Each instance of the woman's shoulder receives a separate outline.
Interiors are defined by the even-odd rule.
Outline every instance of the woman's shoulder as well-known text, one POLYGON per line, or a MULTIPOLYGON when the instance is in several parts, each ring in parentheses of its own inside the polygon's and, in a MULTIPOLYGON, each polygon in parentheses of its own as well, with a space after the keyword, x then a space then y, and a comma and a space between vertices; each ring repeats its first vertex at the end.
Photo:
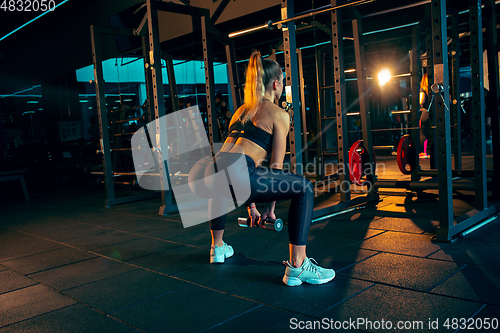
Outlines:
POLYGON ((269 101, 265 103, 265 108, 267 112, 266 113, 273 117, 275 117, 279 118, 283 116, 283 114, 287 114, 287 112, 279 106, 269 101))
POLYGON ((268 112, 270 116, 273 120, 275 122, 279 122, 288 121, 289 119, 289 114, 283 109, 277 105, 273 103, 268 103, 269 105, 268 112))
POLYGON ((282 128, 284 126, 289 123, 289 117, 287 112, 275 104, 268 101, 264 105, 261 115, 258 120, 254 123, 258 124, 258 126, 265 129, 269 133, 273 132, 278 127, 282 128))

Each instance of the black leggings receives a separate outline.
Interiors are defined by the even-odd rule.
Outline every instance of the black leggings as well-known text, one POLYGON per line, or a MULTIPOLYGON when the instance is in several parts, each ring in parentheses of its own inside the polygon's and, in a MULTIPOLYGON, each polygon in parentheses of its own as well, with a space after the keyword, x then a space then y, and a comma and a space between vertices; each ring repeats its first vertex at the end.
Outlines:
POLYGON ((302 176, 278 169, 269 169, 261 166, 256 168, 254 161, 247 155, 233 153, 219 152, 215 157, 215 166, 213 157, 208 156, 198 161, 191 169, 188 180, 192 191, 198 196, 209 199, 209 220, 211 230, 223 230, 225 226, 226 214, 228 210, 228 199, 233 199, 235 207, 246 205, 253 202, 260 203, 291 199, 288 218, 289 243, 295 245, 306 245, 308 233, 312 218, 314 195, 312 183, 302 176))

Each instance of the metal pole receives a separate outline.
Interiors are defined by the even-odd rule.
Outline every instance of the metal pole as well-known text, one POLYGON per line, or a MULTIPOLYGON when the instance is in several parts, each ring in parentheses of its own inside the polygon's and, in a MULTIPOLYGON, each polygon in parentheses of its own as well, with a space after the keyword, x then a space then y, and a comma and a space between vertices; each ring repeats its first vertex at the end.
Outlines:
MULTIPOLYGON (((365 55, 363 43, 363 33, 361 16, 357 10, 351 7, 351 10, 356 18, 352 20, 354 43, 356 63, 356 69, 360 108, 360 114, 362 127, 363 141, 363 147, 369 152, 369 170, 365 171, 367 181, 374 185, 375 177, 375 169, 373 143, 372 126, 371 114, 369 106, 367 83, 367 77, 365 63, 365 55)), ((371 186, 371 193, 377 190, 375 186, 371 186)))
POLYGON ((178 92, 175 77, 172 57, 164 52, 162 52, 162 55, 166 62, 166 68, 169 86, 171 101, 172 112, 177 111, 180 109, 179 101, 178 96, 178 92))
POLYGON ((208 15, 201 17, 202 33, 203 48, 205 72, 207 113, 209 132, 209 141, 212 146, 214 142, 220 142, 219 131, 219 127, 217 121, 216 112, 215 89, 213 65, 212 37, 210 33, 210 19, 208 15))
POLYGON ((163 121, 165 114, 164 97, 162 73, 161 54, 159 31, 158 11, 156 5, 156 1, 148 0, 147 5, 149 45, 149 67, 152 85, 152 95, 153 99, 151 103, 153 107, 156 127, 156 138, 154 138, 156 145, 158 157, 157 156, 160 177, 162 204, 159 210, 159 214, 164 216, 169 214, 173 205, 171 189, 169 182, 169 174, 167 162, 168 156, 167 131, 163 121))
POLYGON ((389 9, 373 13, 372 13, 362 16, 362 18, 364 18, 376 16, 383 14, 391 13, 397 11, 414 7, 430 3, 432 1, 430 0, 425 0, 419 2, 401 6, 399 7, 389 9))
MULTIPOLYGON (((488 60, 489 97, 487 103, 489 103, 489 108, 491 120, 491 129, 493 160, 493 170, 500 170, 500 113, 498 109, 498 98, 500 97, 499 86, 499 71, 497 47, 498 38, 497 33, 496 6, 494 0, 485 0, 484 6, 486 35, 486 44, 488 60)), ((500 199, 500 174, 496 174, 493 179, 493 197, 496 201, 500 199)))
POLYGON ((495 215, 480 223, 461 233, 460 234, 461 237, 464 237, 471 233, 475 231, 498 218, 498 215, 495 215))
POLYGON ((303 160, 306 165, 308 164, 308 156, 307 143, 308 143, 307 139, 306 116, 305 93, 305 86, 303 73, 302 56, 302 52, 298 47, 296 51, 297 52, 298 62, 299 81, 300 83, 299 87, 301 104, 301 109, 302 127, 301 132, 302 130, 302 142, 301 147, 303 147, 304 160, 303 160))
MULTIPOLYGON (((452 177, 463 177, 467 178, 467 177, 471 178, 475 177, 474 172, 474 170, 452 170, 452 177)), ((438 170, 434 169, 429 169, 427 170, 421 170, 419 173, 420 176, 427 177, 434 177, 438 175, 438 170)), ((492 170, 487 170, 487 177, 491 179, 494 175, 494 171, 492 170)))
POLYGON ((482 25, 481 0, 470 1, 469 14, 470 38, 471 52, 470 50, 471 65, 472 89, 472 117, 474 154, 474 164, 476 189, 475 198, 475 208, 479 210, 484 210, 487 206, 486 169, 485 125, 485 109, 483 73, 483 48, 482 25))
POLYGON ((315 16, 320 14, 338 10, 339 9, 346 7, 352 7, 376 1, 374 0, 362 0, 358 1, 347 3, 341 5, 333 6, 329 8, 312 12, 311 12, 301 15, 295 17, 283 19, 282 20, 277 22, 273 22, 272 25, 276 25, 285 24, 293 21, 302 19, 315 16))
POLYGON ((319 180, 324 176, 323 163, 323 144, 324 138, 323 124, 323 119, 322 110, 324 106, 324 103, 322 103, 322 94, 324 94, 321 88, 322 84, 321 84, 324 80, 326 75, 325 70, 323 58, 323 53, 319 50, 315 49, 315 56, 316 67, 317 73, 316 72, 317 104, 316 120, 317 122, 315 137, 316 145, 316 156, 315 160, 316 170, 316 175, 319 180))
MULTIPOLYGON (((334 69, 335 100, 336 106, 337 129, 338 147, 338 171, 340 174, 340 183, 346 184, 346 188, 341 190, 341 202, 345 202, 351 199, 350 187, 349 162, 348 129, 346 102, 346 87, 344 69, 344 55, 342 19, 342 10, 337 10, 331 13, 332 29, 332 41, 334 69)), ((331 0, 332 7, 336 6, 340 0, 331 0)))
POLYGON ((452 70, 451 97, 452 102, 450 106, 453 117, 454 126, 453 131, 454 144, 453 148, 454 154, 454 165, 456 170, 462 169, 462 150, 461 119, 461 114, 462 112, 460 96, 460 52, 459 29, 459 16, 457 12, 451 18, 452 38, 451 49, 452 70))
MULTIPOLYGON (((227 37, 232 38, 239 36, 242 36, 251 33, 266 29, 271 30, 276 26, 281 29, 282 25, 298 20, 315 16, 324 13, 335 11, 342 8, 347 7, 351 7, 368 3, 376 1, 374 0, 362 0, 353 2, 320 10, 309 12, 305 14, 294 17, 288 18, 288 17, 276 22, 268 21, 265 24, 242 30, 231 33, 227 37)), ((283 0, 284 3, 288 0, 283 0)), ((284 8, 283 5, 282 3, 282 8, 284 8)))
MULTIPOLYGON (((433 52, 432 29, 432 25, 431 20, 428 20, 426 26, 425 30, 426 48, 426 63, 423 65, 427 68, 428 80, 428 87, 427 98, 431 98, 430 88, 434 81, 434 61, 433 52)), ((427 147, 428 155, 430 155, 430 167, 434 169, 436 168, 436 160, 435 137, 435 131, 433 127, 435 128, 435 107, 436 103, 433 103, 428 110, 429 113, 427 122, 428 122, 429 131, 426 133, 427 137, 426 138, 428 142, 427 147)), ((427 6, 426 11, 427 16, 432 19, 430 10, 432 6, 427 6)))
MULTIPOLYGON (((178 95, 178 91, 175 76, 173 64, 173 58, 168 54, 166 52, 162 52, 162 57, 165 61, 170 93, 172 110, 170 113, 180 110, 178 95)), ((178 149, 182 152, 186 152, 188 147, 186 146, 185 137, 182 133, 175 136, 178 138, 178 149)), ((174 121, 175 123, 175 129, 174 133, 177 133, 181 127, 183 121, 180 116, 179 113, 175 113, 174 121)))
POLYGON ((419 121, 420 115, 419 90, 421 73, 420 64, 420 30, 418 26, 412 28, 412 40, 411 63, 411 91, 412 97, 411 101, 412 105, 411 112, 411 120, 412 118, 411 128, 417 128, 411 131, 411 137, 415 146, 415 154, 414 158, 415 162, 415 167, 411 175, 411 181, 418 181, 420 178, 418 174, 419 164, 420 140, 419 121))
MULTIPOLYGON (((403 188, 409 190, 421 190, 436 189, 440 190, 441 186, 440 182, 431 182, 419 181, 415 182, 411 181, 378 181, 375 183, 378 188, 403 188)), ((473 182, 456 182, 452 184, 453 190, 474 190, 474 186, 475 186, 473 182)))
MULTIPOLYGON (((333 67, 327 71, 327 56, 331 51, 332 46, 327 44, 317 51, 320 67, 320 73, 321 77, 319 97, 321 104, 321 112, 319 121, 321 125, 319 134, 321 145, 318 149, 318 155, 321 159, 322 167, 321 171, 323 177, 329 176, 327 175, 328 156, 335 156, 338 149, 337 131, 334 130, 336 123, 336 109, 330 102, 336 99, 334 89, 335 89, 333 73, 333 67)), ((331 36, 331 30, 328 29, 327 34, 331 36)))
POLYGON ((152 109, 153 107, 152 103, 153 99, 152 89, 153 85, 151 75, 148 74, 149 68, 148 70, 149 65, 148 61, 149 55, 149 44, 147 36, 142 36, 143 57, 145 74, 146 93, 147 97, 147 118, 148 122, 154 121, 154 113, 152 109))
POLYGON ((235 52, 234 45, 232 41, 228 41, 225 47, 226 51, 226 57, 228 66, 228 70, 230 89, 230 93, 232 97, 232 101, 233 113, 240 107, 241 103, 240 89, 237 88, 236 85, 239 84, 237 68, 235 57, 235 52))
POLYGON ((110 207, 109 203, 115 200, 114 185, 114 180, 111 159, 111 155, 106 105, 105 92, 105 84, 103 76, 102 58, 101 49, 101 38, 99 29, 91 24, 90 31, 91 29, 92 52, 94 68, 94 77, 97 103, 99 127, 101 149, 103 152, 102 158, 105 192, 106 194, 105 207, 110 207))
MULTIPOLYGON (((292 103, 292 125, 290 128, 288 139, 289 139, 290 155, 291 172, 301 175, 303 174, 302 156, 301 131, 300 106, 300 100, 298 88, 299 83, 298 72, 298 65, 296 51, 295 26, 295 22, 291 22, 285 27, 283 27, 283 35, 286 77, 286 89, 291 89, 292 103)), ((294 9, 294 4, 293 0, 283 0, 281 4, 282 11, 281 9, 282 18, 286 19, 289 17, 293 17, 294 9)))
POLYGON ((451 237, 450 230, 454 224, 452 183, 451 150, 450 115, 446 105, 449 99, 449 78, 448 67, 447 34, 446 0, 434 0, 431 9, 432 38, 434 73, 433 90, 435 102, 436 129, 437 135, 436 139, 439 192, 439 207, 440 225, 437 231, 436 239, 442 241, 450 241, 451 237))

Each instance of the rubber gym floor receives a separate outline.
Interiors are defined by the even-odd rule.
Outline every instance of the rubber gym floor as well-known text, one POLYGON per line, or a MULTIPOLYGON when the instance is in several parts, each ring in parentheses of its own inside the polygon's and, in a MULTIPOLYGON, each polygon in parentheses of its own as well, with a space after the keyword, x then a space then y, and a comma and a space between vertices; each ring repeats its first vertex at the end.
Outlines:
MULTIPOLYGON (((282 332, 313 328, 335 331, 370 332, 451 332, 472 330, 476 332, 491 332, 500 319, 500 218, 454 243, 438 243, 430 241, 438 222, 438 201, 433 192, 417 197, 407 196, 406 190, 380 189, 380 201, 361 209, 315 223, 311 227, 307 252, 323 266, 335 269, 337 277, 329 284, 288 287, 282 282, 288 248, 287 226, 282 232, 239 228, 236 217, 246 214, 244 207, 229 213, 225 240, 235 248, 235 255, 222 265, 209 265, 210 236, 207 223, 184 229, 179 215, 159 216, 160 198, 103 208, 104 192, 90 184, 91 180, 64 179, 66 183, 42 188, 27 184, 32 199, 26 203, 17 182, 2 183, 0 235, 0 332, 282 332), (467 329, 459 330, 465 322, 467 329)), ((472 209, 473 196, 466 192, 454 192, 454 215, 458 216, 472 209)), ((392 156, 376 159, 387 167, 380 178, 403 179, 392 156)), ((278 202, 277 215, 285 220, 289 201, 278 202)))

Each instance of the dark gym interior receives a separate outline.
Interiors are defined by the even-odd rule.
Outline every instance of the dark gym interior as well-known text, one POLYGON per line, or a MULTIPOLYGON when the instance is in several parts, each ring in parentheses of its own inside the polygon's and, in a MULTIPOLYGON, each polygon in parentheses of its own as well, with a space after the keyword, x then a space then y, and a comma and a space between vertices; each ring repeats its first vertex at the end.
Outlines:
MULTIPOLYGON (((498 34, 500 1, 490 0, 252 0, 59 0, 5 1, 0 4, 0 332, 265 332, 329 330, 360 332, 492 332, 500 330, 500 176, 500 139, 498 34), (277 201, 276 215, 284 221, 283 231, 239 227, 238 218, 247 216, 246 206, 228 212, 224 239, 234 247, 235 255, 220 266, 208 263, 211 238, 208 222, 188 227, 183 219, 180 189, 190 173, 178 157, 162 161, 160 140, 153 136, 143 145, 134 145, 133 136, 155 121, 160 121, 184 108, 196 106, 203 124, 202 135, 212 147, 227 138, 229 119, 242 102, 246 66, 253 49, 279 62, 285 75, 285 90, 277 104, 289 111, 291 123, 284 166, 314 183, 315 205, 306 252, 322 266, 336 270, 336 277, 327 284, 289 287, 281 282, 288 254, 287 218, 290 200, 277 201), (167 173, 149 189, 136 173, 137 156, 157 157, 155 175, 167 173), (343 160, 348 161, 348 170, 342 174, 343 160)), ((169 121, 158 133, 168 133, 168 154, 179 154, 187 147, 169 121)))

